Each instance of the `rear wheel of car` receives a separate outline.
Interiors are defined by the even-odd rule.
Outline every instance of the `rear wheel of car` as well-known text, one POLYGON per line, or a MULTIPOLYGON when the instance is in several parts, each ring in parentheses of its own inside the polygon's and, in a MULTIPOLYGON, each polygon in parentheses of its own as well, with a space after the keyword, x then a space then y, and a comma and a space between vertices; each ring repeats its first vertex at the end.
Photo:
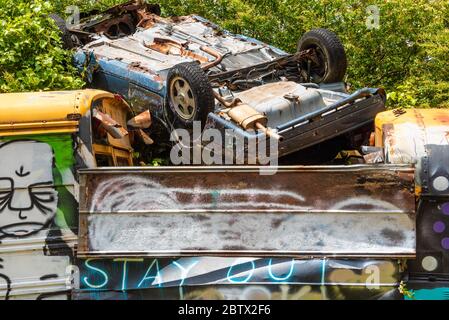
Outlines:
POLYGON ((60 30, 60 34, 64 49, 71 49, 75 47, 75 45, 72 38, 72 35, 66 26, 66 21, 58 15, 56 14, 50 14, 49 16, 55 23, 59 29, 60 30))
POLYGON ((316 28, 304 34, 298 43, 298 51, 304 51, 312 48, 316 53, 316 59, 305 59, 301 64, 301 68, 303 75, 307 76, 309 81, 317 83, 330 83, 343 81, 347 68, 347 60, 344 48, 339 38, 334 32, 321 28, 316 28))
POLYGON ((188 63, 182 63, 175 66, 169 71, 167 79, 167 90, 168 102, 170 109, 175 117, 177 122, 188 128, 192 127, 194 121, 201 121, 201 128, 205 125, 209 113, 214 111, 214 106, 215 102, 211 85, 207 76, 196 62, 190 62, 188 63))

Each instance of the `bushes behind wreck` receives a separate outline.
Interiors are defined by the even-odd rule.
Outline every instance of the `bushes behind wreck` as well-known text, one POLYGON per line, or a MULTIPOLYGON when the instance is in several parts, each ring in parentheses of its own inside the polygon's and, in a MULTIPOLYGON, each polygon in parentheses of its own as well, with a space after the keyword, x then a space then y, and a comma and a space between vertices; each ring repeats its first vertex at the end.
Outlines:
MULTIPOLYGON (((316 27, 329 28, 338 34, 346 47, 349 63, 347 81, 355 88, 363 86, 384 86, 389 94, 389 106, 404 106, 449 107, 449 64, 447 60, 449 53, 449 2, 445 0, 393 0, 371 1, 341 0, 201 0, 160 0, 164 15, 180 15, 194 13, 204 16, 230 31, 258 38, 290 52, 295 52, 297 39, 306 31, 316 27), (374 14, 379 9, 378 26, 374 14)), ((44 17, 52 9, 63 15, 68 5, 78 5, 83 12, 92 8, 101 9, 125 1, 119 0, 90 1, 86 0, 33 0, 32 5, 22 0, 0 0, 0 91, 45 89, 78 88, 82 83, 73 76, 73 69, 67 66, 66 54, 61 50, 56 35, 57 29, 44 17)))
POLYGON ((53 9, 49 2, 39 1, 7 0, 0 0, 0 92, 63 89, 81 88, 83 81, 79 78, 70 64, 70 53, 62 49, 58 30, 48 15, 53 9))

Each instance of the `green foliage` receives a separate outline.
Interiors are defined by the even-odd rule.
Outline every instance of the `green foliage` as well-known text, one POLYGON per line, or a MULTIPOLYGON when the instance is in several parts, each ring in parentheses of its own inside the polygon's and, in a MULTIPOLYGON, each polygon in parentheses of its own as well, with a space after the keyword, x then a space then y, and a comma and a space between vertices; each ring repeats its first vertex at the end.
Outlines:
POLYGON ((405 297, 411 300, 415 300, 415 294, 413 290, 409 290, 406 286, 406 284, 402 281, 401 281, 399 286, 398 289, 400 293, 404 295, 404 297, 405 297))
POLYGON ((130 0, 51 0, 55 11, 62 16, 71 13, 70 6, 75 6, 79 8, 80 12, 88 12, 92 10, 104 10, 116 5, 129 1, 130 0))
POLYGON ((165 166, 169 165, 169 163, 168 159, 158 158, 153 158, 151 162, 150 166, 156 167, 161 166, 165 166))
POLYGON ((61 48, 61 42, 58 29, 48 15, 53 9, 50 2, 41 0, 28 1, 0 0, 0 92, 80 88, 83 84, 70 64, 71 54, 61 48))
MULTIPOLYGON (((303 33, 313 28, 322 27, 335 31, 344 43, 348 55, 349 67, 346 81, 354 88, 365 86, 384 87, 388 93, 389 107, 449 107, 449 65, 447 61, 449 53, 449 2, 445 0, 385 0, 381 1, 353 0, 310 0, 306 1, 286 0, 160 0, 164 15, 182 15, 194 13, 205 17, 232 32, 254 37, 290 52, 295 52, 297 42, 303 33), (379 28, 367 28, 367 21, 371 21, 370 5, 376 5, 380 11, 379 28)), ((32 0, 31 4, 22 0, 0 0, 0 91, 11 91, 79 88, 82 84, 81 80, 74 76, 74 70, 70 66, 68 53, 62 50, 56 27, 45 17, 48 12, 56 12, 65 16, 67 6, 76 5, 83 11, 94 9, 103 9, 122 2, 122 0, 32 0)))

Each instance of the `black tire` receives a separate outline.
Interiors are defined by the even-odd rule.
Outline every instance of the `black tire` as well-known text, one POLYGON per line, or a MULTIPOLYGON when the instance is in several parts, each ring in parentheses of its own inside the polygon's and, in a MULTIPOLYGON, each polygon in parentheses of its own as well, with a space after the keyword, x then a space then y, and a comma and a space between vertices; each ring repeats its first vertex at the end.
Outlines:
POLYGON ((161 9, 160 5, 155 3, 150 3, 152 4, 147 4, 147 11, 152 13, 158 16, 161 16, 161 9))
POLYGON ((168 74, 167 81, 167 94, 168 104, 172 113, 175 117, 178 123, 187 128, 193 128, 193 121, 201 121, 201 127, 203 128, 206 122, 208 114, 214 111, 215 103, 212 88, 207 76, 197 62, 189 62, 179 64, 171 68, 168 74), (183 80, 188 86, 182 89, 187 90, 187 95, 183 92, 177 92, 176 84, 181 85, 183 80), (184 101, 182 106, 179 99, 184 101), (179 96, 184 95, 180 98, 174 98, 179 96), (188 112, 183 113, 186 108, 188 112), (194 106, 191 102, 194 101, 194 106), (185 88, 191 88, 189 90, 185 88), (185 102, 185 100, 190 100, 185 102))
POLYGON ((68 50, 73 48, 76 46, 75 45, 72 39, 72 35, 66 26, 66 24, 65 20, 60 17, 59 15, 55 14, 50 14, 49 17, 54 20, 56 24, 60 31, 60 34, 63 45, 63 48, 68 50))
MULTIPOLYGON (((317 28, 305 33, 298 42, 298 51, 303 51, 312 48, 316 50, 320 66, 313 63, 310 69, 310 81, 317 83, 326 83, 339 82, 343 81, 347 68, 347 60, 345 50, 339 38, 334 32, 321 28, 317 28)), ((301 65, 302 70, 307 72, 308 68, 307 61, 301 65)))

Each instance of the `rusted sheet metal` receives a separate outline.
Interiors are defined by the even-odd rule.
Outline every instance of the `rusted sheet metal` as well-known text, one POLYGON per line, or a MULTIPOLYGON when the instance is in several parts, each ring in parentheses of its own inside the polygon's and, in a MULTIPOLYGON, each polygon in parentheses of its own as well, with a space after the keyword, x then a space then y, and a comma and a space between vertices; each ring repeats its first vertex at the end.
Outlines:
MULTIPOLYGON (((215 103, 215 112, 208 112, 201 120, 206 129, 218 129, 225 138, 225 131, 233 131, 235 138, 255 142, 261 147, 268 137, 283 141, 278 148, 280 157, 364 127, 371 124, 376 114, 385 109, 385 93, 382 89, 364 88, 349 95, 342 84, 334 86, 311 85, 308 74, 302 66, 308 61, 314 61, 317 57, 313 48, 291 54, 251 38, 233 34, 196 15, 161 18, 155 7, 126 5, 116 12, 91 17, 70 30, 78 36, 87 32, 91 37, 79 37, 80 45, 74 56, 75 67, 86 73, 89 85, 120 94, 130 102, 135 113, 140 113, 149 108, 152 116, 155 120, 151 137, 163 147, 170 134, 178 125, 165 109, 168 105, 163 101, 171 100, 170 104, 177 105, 176 100, 179 95, 176 89, 168 100, 170 88, 167 77, 181 63, 199 62, 213 90, 206 90, 212 104, 212 93, 221 104, 215 103), (248 124, 235 114, 238 109, 227 110, 227 100, 240 99, 243 104, 238 107, 241 114, 244 108, 244 119, 258 120, 248 124), (130 15, 136 18, 131 24, 119 20, 130 15), (334 92, 329 89, 337 89, 342 92, 334 92)), ((223 148, 223 143, 214 146, 217 152, 223 148)), ((220 152, 214 159, 224 158, 220 152)), ((147 144, 151 144, 151 139, 145 139, 147 144)))
POLYGON ((422 195, 449 196, 449 110, 439 109, 412 109, 404 110, 398 109, 379 114, 376 118, 376 145, 384 147, 385 161, 388 163, 408 163, 415 164, 416 168, 416 193, 422 195))
POLYGON ((128 131, 125 129, 115 120, 109 115, 107 114, 97 110, 98 109, 93 109, 93 117, 99 121, 101 122, 102 126, 106 132, 110 134, 114 139, 123 139, 124 137, 128 135, 128 131))
POLYGON ((406 257, 415 255, 415 229, 413 169, 405 166, 359 166, 280 167, 275 175, 260 175, 259 167, 175 167, 136 169, 99 169, 80 172, 80 239, 79 256, 132 256, 136 255, 167 256, 194 255, 299 256, 331 255, 341 257, 364 256, 406 257))
MULTIPOLYGON (((224 70, 231 72, 243 68, 253 66, 257 64, 269 62, 276 59, 289 56, 286 52, 245 36, 235 35, 220 29, 207 20, 195 15, 163 18, 148 12, 139 23, 136 29, 132 23, 128 24, 128 31, 123 33, 124 37, 113 36, 107 30, 104 34, 108 37, 100 37, 84 46, 82 51, 92 52, 97 59, 116 60, 126 64, 126 70, 136 71, 155 78, 151 81, 159 83, 165 80, 166 70, 180 63, 185 62, 197 61, 201 62, 204 70, 209 70, 215 73, 224 70), (217 67, 219 63, 223 68, 217 67), (227 58, 223 59, 226 54, 227 58)), ((106 29, 110 29, 111 25, 106 25, 100 30, 95 31, 101 35, 106 29)), ((112 19, 110 24, 120 26, 119 20, 112 19)), ((157 91, 162 89, 153 88, 157 91)))
POLYGON ((381 113, 376 118, 376 145, 385 147, 386 161, 389 163, 416 163, 423 157, 429 155, 425 147, 429 145, 449 145, 449 110, 439 109, 411 109, 407 110, 394 110, 381 113))

